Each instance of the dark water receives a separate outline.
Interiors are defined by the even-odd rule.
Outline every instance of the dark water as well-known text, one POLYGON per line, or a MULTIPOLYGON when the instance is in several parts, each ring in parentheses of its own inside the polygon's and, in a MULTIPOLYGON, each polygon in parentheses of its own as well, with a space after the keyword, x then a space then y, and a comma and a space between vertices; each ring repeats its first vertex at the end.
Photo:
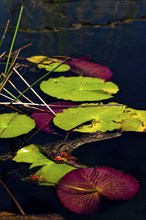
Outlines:
MULTIPOLYGON (((23 1, 13 0, 0 0, 0 31, 3 32, 7 19, 11 20, 10 28, 6 36, 6 39, 2 47, 2 51, 8 50, 17 20, 22 1, 24 5, 24 10, 19 32, 16 40, 15 49, 32 42, 32 46, 22 51, 20 56, 25 57, 39 54, 48 56, 57 55, 69 55, 73 57, 78 57, 87 54, 92 56, 94 61, 109 66, 114 74, 112 81, 119 85, 120 91, 113 100, 137 109, 146 109, 146 10, 146 0, 132 0, 128 1, 124 0, 119 1, 107 0, 101 1, 91 0, 75 1, 59 0, 49 1, 27 0, 23 1)), ((40 213, 57 212, 69 219, 128 220, 126 219, 138 220, 142 220, 146 218, 146 148, 145 144, 146 138, 145 134, 127 133, 120 138, 87 145, 75 151, 75 155, 80 158, 80 162, 90 166, 110 166, 124 171, 135 176, 139 181, 141 185, 140 193, 131 201, 123 201, 107 203, 103 201, 103 205, 98 213, 93 216, 83 217, 72 213, 63 208, 58 201, 55 191, 49 188, 43 187, 32 186, 25 182, 21 182, 20 178, 13 174, 9 175, 6 180, 15 195, 27 213, 40 213)), ((17 211, 4 189, 0 189, 0 201, 5 201, 0 203, 0 210, 15 212, 17 211)), ((38 143, 41 139, 48 142, 49 136, 41 132, 40 136, 34 138, 31 143, 38 143)), ((7 168, 2 163, 2 172, 7 168)), ((5 141, 0 141, 2 146, 6 144, 5 141)), ((10 170, 14 169, 10 163, 10 170)), ((31 80, 36 76, 32 75, 31 80)))

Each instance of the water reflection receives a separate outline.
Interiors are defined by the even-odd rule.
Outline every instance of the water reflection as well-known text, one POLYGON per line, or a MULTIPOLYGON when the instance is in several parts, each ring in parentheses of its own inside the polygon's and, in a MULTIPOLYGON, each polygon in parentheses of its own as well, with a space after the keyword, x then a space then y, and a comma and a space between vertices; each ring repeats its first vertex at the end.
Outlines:
POLYGON ((40 29, 47 27, 47 28, 68 27, 73 26, 71 25, 79 23, 88 24, 102 24, 107 23, 114 20, 119 20, 125 18, 132 18, 141 17, 145 15, 145 10, 146 2, 142 0, 143 1, 137 1, 133 0, 129 1, 117 0, 119 1, 111 0, 104 1, 88 0, 82 0, 78 1, 64 0, 45 1, 29 0, 15 0, 13 1, 5 0, 0 4, 3 4, 1 8, 5 8, 5 11, 1 10, 1 12, 6 13, 7 17, 3 16, 5 20, 6 19, 12 17, 14 26, 16 23, 18 12, 22 3, 23 3, 24 7, 24 12, 22 22, 22 27, 34 30, 35 28, 40 29))

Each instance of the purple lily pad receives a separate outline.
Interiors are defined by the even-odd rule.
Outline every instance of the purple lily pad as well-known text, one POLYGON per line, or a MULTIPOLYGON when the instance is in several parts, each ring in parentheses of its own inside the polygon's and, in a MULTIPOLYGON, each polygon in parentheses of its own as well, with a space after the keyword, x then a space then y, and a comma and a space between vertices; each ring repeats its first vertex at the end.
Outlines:
MULTIPOLYGON (((35 120, 37 128, 38 128, 43 131, 47 133, 56 133, 54 127, 53 121, 54 115, 50 112, 49 112, 48 108, 44 106, 45 107, 41 107, 37 110, 32 113, 31 117, 35 120)), ((56 113, 63 111, 63 109, 70 107, 75 106, 75 103, 71 102, 53 102, 55 103, 51 103, 47 104, 52 108, 52 110, 56 113)))
POLYGON ((98 179, 96 183, 96 187, 101 195, 111 200, 127 200, 131 199, 136 195, 139 190, 140 186, 136 179, 134 177, 112 168, 106 167, 99 167, 101 168, 96 168, 96 174, 98 177, 98 179))
POLYGON ((59 182, 57 190, 58 196, 62 204, 71 211, 75 212, 79 214, 94 214, 98 210, 100 203, 100 197, 103 196, 111 200, 118 199, 126 200, 130 199, 138 193, 139 189, 139 184, 135 178, 120 171, 107 167, 99 167, 97 168, 80 168, 72 171, 66 174, 60 182, 59 182))
POLYGON ((111 70, 106 66, 99 64, 94 63, 89 61, 90 57, 86 56, 88 57, 83 57, 76 59, 65 62, 71 67, 71 71, 76 73, 82 76, 86 76, 98 78, 104 79, 106 81, 110 80, 112 76, 113 75, 111 70))

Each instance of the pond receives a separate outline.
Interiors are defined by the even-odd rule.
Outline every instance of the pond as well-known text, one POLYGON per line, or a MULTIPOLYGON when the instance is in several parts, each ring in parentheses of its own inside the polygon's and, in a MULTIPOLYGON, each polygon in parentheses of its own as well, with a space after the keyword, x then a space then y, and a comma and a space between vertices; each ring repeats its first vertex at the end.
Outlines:
MULTIPOLYGON (((54 56, 68 56, 76 58, 86 55, 92 56, 92 61, 109 67, 113 73, 112 81, 118 85, 120 90, 114 97, 112 101, 124 104, 132 108, 146 110, 146 103, 145 99, 146 91, 146 0, 141 0, 137 1, 133 0, 128 1, 124 0, 107 0, 103 1, 89 0, 22 0, 2 0, 0 3, 0 34, 2 35, 8 19, 10 19, 10 25, 1 48, 1 55, 4 50, 8 52, 18 17, 21 5, 23 4, 24 8, 22 17, 14 48, 16 50, 31 43, 33 44, 20 51, 20 58, 24 58, 37 55, 54 56)), ((79 158, 81 164, 85 164, 90 167, 102 166, 106 166, 121 170, 134 176, 140 183, 141 187, 140 191, 136 197, 129 201, 116 201, 111 202, 103 201, 99 210, 96 214, 89 216, 82 216, 69 211, 62 206, 57 197, 55 190, 51 187, 39 186, 21 180, 21 177, 28 173, 28 166, 25 171, 17 173, 13 170, 20 169, 20 165, 14 164, 10 161, 1 161, 0 168, 2 178, 9 187, 27 214, 35 214, 58 213, 67 219, 71 220, 76 219, 121 220, 125 219, 142 220, 146 218, 146 149, 145 144, 146 138, 145 133, 131 132, 125 132, 122 136, 117 138, 88 144, 74 151, 74 155, 79 158)), ((0 187, 1 200, 6 202, 0 202, 0 211, 6 211, 16 213, 20 213, 4 189, 0 187)), ((40 132, 31 138, 27 143, 45 144, 52 140, 56 139, 56 136, 46 134, 48 133, 40 132)), ((1 139, 1 148, 0 153, 7 152, 14 144, 21 147, 22 141, 21 137, 14 139, 1 139)), ((36 79, 36 74, 41 74, 34 71, 33 67, 23 73, 30 84, 36 79)), ((21 88, 21 80, 14 76, 17 86, 21 88)), ((39 93, 47 103, 48 101, 47 96, 40 92, 39 93)), ((32 93, 27 94, 35 101, 37 100, 32 93)), ((38 91, 39 85, 33 87, 38 91)), ((23 142, 28 138, 25 135, 23 142)), ((3 101, 1 96, 1 102, 3 101)))

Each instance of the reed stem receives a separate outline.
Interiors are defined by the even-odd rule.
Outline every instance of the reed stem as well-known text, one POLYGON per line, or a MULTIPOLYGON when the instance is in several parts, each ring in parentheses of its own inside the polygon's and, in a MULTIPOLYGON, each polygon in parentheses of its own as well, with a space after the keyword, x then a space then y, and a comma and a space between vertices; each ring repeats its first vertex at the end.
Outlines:
POLYGON ((5 68, 5 71, 4 72, 6 76, 7 76, 10 70, 9 65, 11 54, 13 49, 17 34, 18 30, 22 15, 23 10, 23 6, 21 6, 21 7, 18 19, 16 27, 13 38, 11 44, 8 56, 7 61, 5 68))

